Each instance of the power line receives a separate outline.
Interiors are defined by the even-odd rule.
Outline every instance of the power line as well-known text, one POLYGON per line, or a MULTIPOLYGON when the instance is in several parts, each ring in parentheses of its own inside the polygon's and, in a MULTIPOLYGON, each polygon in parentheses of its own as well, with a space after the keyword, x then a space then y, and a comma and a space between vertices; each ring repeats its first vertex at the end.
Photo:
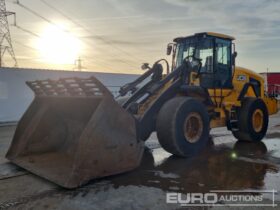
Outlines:
MULTIPOLYGON (((103 66, 104 66, 105 63, 105 67, 109 69, 109 70, 113 70, 112 68, 106 65, 108 63, 102 59, 98 58, 94 60, 92 58, 88 57, 87 58, 88 60, 92 60, 94 65, 95 62, 95 64, 99 64, 103 66)), ((12 25, 14 26, 18 29, 35 37, 36 38, 40 38, 40 36, 39 35, 24 28, 18 25, 12 25)), ((18 44, 35 51, 37 52, 37 49, 34 48, 25 44, 20 43, 22 42, 14 41, 15 42, 18 44)))
POLYGON ((39 38, 41 37, 37 34, 31 31, 21 27, 22 26, 16 25, 12 25, 15 27, 20 30, 29 34, 37 38, 39 38))
POLYGON ((57 24, 54 22, 46 18, 30 8, 19 2, 19 0, 16 0, 14 3, 18 5, 32 14, 42 19, 50 24, 55 26, 59 28, 61 30, 66 32, 70 32, 70 31, 63 29, 57 24))
MULTIPOLYGON (((16 27, 18 29, 35 37, 36 38, 41 38, 41 36, 33 32, 18 25, 16 20, 16 16, 13 18, 15 18, 14 23, 12 26, 16 27)), ((112 68, 106 65, 108 63, 103 59, 98 58, 96 59, 98 60, 94 60, 91 58, 87 58, 87 59, 94 61, 94 62, 90 62, 94 64, 95 61, 95 65, 96 63, 96 62, 104 66, 105 63, 105 67, 109 69, 109 70, 113 70, 112 68), (102 61, 103 60, 103 63, 102 61)), ((18 44, 35 51, 37 52, 37 49, 34 48, 21 43, 17 41, 13 41, 16 42, 18 44)))
MULTIPOLYGON (((67 33, 71 33, 70 31, 63 29, 58 25, 54 22, 46 18, 33 10, 19 2, 19 0, 16 0, 16 2, 13 2, 18 5, 32 14, 42 19, 48 23, 57 27, 61 30, 67 33)), ((133 66, 135 65, 133 63, 133 65, 124 60, 122 59, 121 59, 118 61, 132 67, 133 66)), ((74 20, 74 23, 73 20, 67 16, 70 21, 71 21, 75 24, 77 24, 74 20)), ((83 26, 79 24, 78 26, 85 28, 83 26)), ((103 38, 99 36, 99 38, 104 40, 105 42, 104 38, 103 38)), ((31 32, 30 35, 32 32, 30 31, 27 33, 31 32)), ((135 66, 136 68, 136 65, 135 66)))
MULTIPOLYGON (((17 28, 37 38, 41 38, 40 37, 39 35, 32 32, 17 25, 16 24, 16 28, 17 28)), ((32 47, 17 41, 13 41, 16 43, 25 47, 26 48, 30 49, 37 52, 37 49, 36 49, 32 47)), ((100 61, 97 61, 97 63, 101 64, 104 65, 104 63, 102 64, 102 62, 100 63, 100 61)), ((96 63, 96 59, 95 61, 96 63)))
MULTIPOLYGON (((18 5, 32 14, 42 19, 48 23, 57 27, 61 30, 68 33, 72 33, 70 31, 66 30, 64 30, 58 25, 54 22, 48 19, 31 9, 25 5, 24 5, 17 0, 16 2, 13 2, 18 5)), ((37 38, 39 38, 41 37, 37 34, 29 30, 15 24, 15 28, 16 27, 20 30, 25 32, 37 38)), ((65 18, 69 19, 72 22, 80 27, 81 27, 89 32, 91 32, 90 31, 80 24, 74 20, 63 13, 65 18)), ((119 59, 119 62, 123 63, 127 65, 132 66, 132 65, 128 63, 128 62, 121 59, 119 59)), ((105 60, 106 64, 108 63, 105 60)), ((62 16, 62 12, 60 12, 61 14, 62 16)), ((99 38, 103 39, 102 37, 99 38)), ((98 63, 102 64, 99 62, 98 62, 98 63)), ((58 9, 57 11, 59 11, 58 9)), ((105 39, 104 41, 106 41, 105 39)), ((110 69, 112 69, 111 67, 110 69)))
MULTIPOLYGON (((37 49, 28 45, 27 45, 15 40, 14 43, 15 43, 24 47, 30 50, 38 52, 37 51, 37 49)), ((92 58, 87 57, 87 58, 90 62, 88 63, 91 63, 95 65, 98 64, 96 63, 103 64, 102 63, 102 62, 100 63, 100 61, 98 62, 98 61, 96 62, 96 60, 92 60, 92 58)), ((33 58, 19 58, 19 60, 36 60, 33 58)), ((115 70, 110 67, 104 67, 107 68, 112 71, 113 71, 115 70)), ((49 64, 48 64, 48 66, 54 66, 49 64)), ((35 37, 39 36, 34 34, 35 35, 33 36, 37 36, 35 37)), ((22 30, 25 31, 27 30, 22 30)), ((38 59, 40 58, 35 58, 38 59)), ((33 34, 30 34, 32 35, 33 35, 33 34)))
POLYGON ((14 41, 14 43, 15 43, 22 46, 31 50, 37 51, 38 50, 32 47, 17 41, 14 41))
MULTIPOLYGON (((72 18, 67 15, 63 12, 52 5, 44 0, 39 0, 50 8, 52 9, 71 22, 78 26, 90 34, 92 34, 92 32, 87 28, 72 18)), ((134 60, 138 60, 139 62, 143 62, 137 59, 139 58, 136 58, 126 51, 116 46, 110 41, 105 39, 101 36, 97 35, 93 35, 97 38, 107 44, 111 47, 112 47, 121 52, 131 57, 133 57, 134 60)))
POLYGON ((57 12, 58 13, 62 16, 70 21, 75 24, 82 28, 89 33, 91 33, 90 31, 78 22, 73 19, 61 11, 59 10, 58 9, 47 2, 43 0, 39 0, 50 8, 57 12))

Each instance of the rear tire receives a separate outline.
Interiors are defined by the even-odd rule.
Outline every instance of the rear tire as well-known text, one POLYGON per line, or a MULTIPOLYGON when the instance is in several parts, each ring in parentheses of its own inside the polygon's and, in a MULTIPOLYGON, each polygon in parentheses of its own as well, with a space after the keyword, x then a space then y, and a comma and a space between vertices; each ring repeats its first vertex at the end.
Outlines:
POLYGON ((232 132, 235 137, 236 138, 240 141, 261 141, 266 134, 268 126, 268 120, 269 120, 267 108, 265 104, 262 99, 254 98, 248 98, 250 97, 246 98, 242 101, 242 105, 239 111, 238 112, 238 131, 234 131, 232 132))
POLYGON ((175 155, 186 157, 194 156, 202 150, 207 144, 209 137, 209 116, 205 106, 200 102, 192 98, 188 97, 176 97, 166 102, 161 109, 157 117, 156 129, 159 142, 164 149, 169 152, 175 155))

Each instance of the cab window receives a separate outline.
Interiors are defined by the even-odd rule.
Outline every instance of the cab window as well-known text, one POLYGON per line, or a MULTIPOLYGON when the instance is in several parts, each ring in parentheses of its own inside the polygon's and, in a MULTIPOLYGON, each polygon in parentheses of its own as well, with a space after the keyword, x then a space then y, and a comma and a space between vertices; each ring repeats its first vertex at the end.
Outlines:
POLYGON ((219 78, 219 87, 231 87, 232 72, 231 55, 231 41, 227 40, 219 39, 217 37, 216 42, 216 53, 215 66, 217 78, 219 78))
POLYGON ((203 42, 201 42, 197 49, 197 54, 199 55, 195 56, 201 59, 201 65, 202 63, 201 69, 201 73, 213 73, 214 69, 213 68, 213 44, 212 40, 206 40, 203 42))
POLYGON ((223 68, 227 68, 231 65, 230 63, 231 47, 231 43, 227 41, 221 40, 219 40, 218 39, 216 47, 217 46, 216 50, 217 54, 217 62, 216 62, 219 67, 223 68))

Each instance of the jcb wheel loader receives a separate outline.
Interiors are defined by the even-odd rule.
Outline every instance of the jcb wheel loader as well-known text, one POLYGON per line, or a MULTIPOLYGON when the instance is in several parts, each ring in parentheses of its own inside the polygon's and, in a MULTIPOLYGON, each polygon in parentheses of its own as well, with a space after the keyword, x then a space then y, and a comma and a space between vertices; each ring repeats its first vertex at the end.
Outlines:
POLYGON ((207 144, 210 128, 226 126, 239 141, 261 141, 267 132, 269 114, 277 113, 277 100, 267 96, 264 89, 264 78, 250 70, 235 66, 236 51, 232 36, 208 32, 185 37, 176 38, 167 48, 167 53, 172 55, 171 71, 166 60, 162 59, 158 61, 151 67, 147 64, 143 64, 143 69, 148 69, 145 73, 134 81, 121 87, 118 96, 115 100, 109 90, 95 78, 84 79, 78 78, 26 82, 35 93, 35 99, 18 124, 11 146, 7 154, 7 158, 16 164, 36 174, 67 188, 75 188, 94 178, 106 176, 131 170, 137 167, 141 160, 143 152, 143 142, 148 139, 151 133, 156 131, 159 142, 164 149, 172 154, 184 157, 188 157, 198 154, 207 144), (165 63, 167 72, 163 73, 163 63, 165 63))

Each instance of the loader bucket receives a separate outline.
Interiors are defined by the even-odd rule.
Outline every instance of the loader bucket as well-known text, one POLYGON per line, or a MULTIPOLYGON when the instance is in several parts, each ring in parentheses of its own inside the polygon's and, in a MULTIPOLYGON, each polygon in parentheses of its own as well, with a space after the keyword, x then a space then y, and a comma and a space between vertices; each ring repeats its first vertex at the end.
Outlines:
POLYGON ((95 178, 107 176, 124 172, 134 169, 139 165, 142 157, 143 149, 143 143, 137 139, 136 122, 135 118, 117 104, 110 92, 96 78, 92 77, 88 79, 71 78, 71 79, 50 80, 27 82, 29 86, 35 93, 35 98, 32 103, 19 122, 10 147, 6 156, 11 161, 21 167, 31 172, 66 188, 74 188, 82 185, 95 178))

